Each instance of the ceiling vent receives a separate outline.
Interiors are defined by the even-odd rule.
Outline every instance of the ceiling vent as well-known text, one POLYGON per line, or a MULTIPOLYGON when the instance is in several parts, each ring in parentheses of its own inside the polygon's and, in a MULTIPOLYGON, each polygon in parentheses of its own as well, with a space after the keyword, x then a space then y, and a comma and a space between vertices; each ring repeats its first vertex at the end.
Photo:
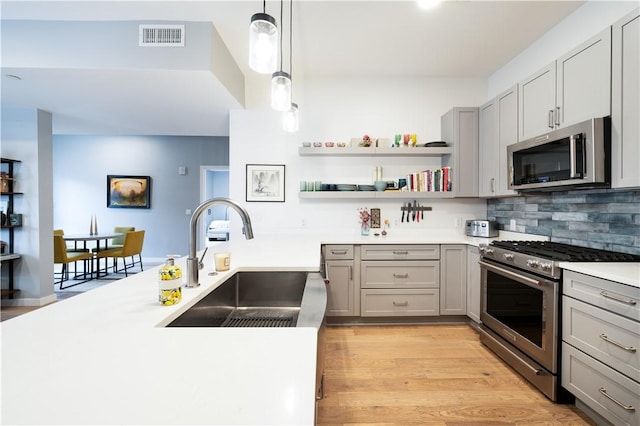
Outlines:
POLYGON ((139 47, 184 47, 185 25, 139 25, 139 47))

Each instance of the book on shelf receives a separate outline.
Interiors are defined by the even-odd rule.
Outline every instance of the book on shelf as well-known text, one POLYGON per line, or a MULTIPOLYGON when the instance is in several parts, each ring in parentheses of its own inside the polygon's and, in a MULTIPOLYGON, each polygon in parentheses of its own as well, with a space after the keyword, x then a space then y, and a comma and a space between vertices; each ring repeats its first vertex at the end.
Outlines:
POLYGON ((429 169, 407 175, 407 190, 411 192, 449 192, 453 190, 451 167, 445 167, 432 170, 429 169))

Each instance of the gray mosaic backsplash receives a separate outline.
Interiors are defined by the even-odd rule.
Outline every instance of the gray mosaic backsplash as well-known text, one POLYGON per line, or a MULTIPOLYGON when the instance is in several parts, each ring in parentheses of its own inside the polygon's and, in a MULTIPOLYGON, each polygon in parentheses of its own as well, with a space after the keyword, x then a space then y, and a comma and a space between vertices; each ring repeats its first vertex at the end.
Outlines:
POLYGON ((607 190, 579 190, 581 191, 558 192, 487 200, 487 219, 498 221, 500 230, 506 230, 548 236, 551 241, 627 253, 640 254, 640 190, 627 191, 607 190), (515 230, 510 226, 515 223, 515 230))

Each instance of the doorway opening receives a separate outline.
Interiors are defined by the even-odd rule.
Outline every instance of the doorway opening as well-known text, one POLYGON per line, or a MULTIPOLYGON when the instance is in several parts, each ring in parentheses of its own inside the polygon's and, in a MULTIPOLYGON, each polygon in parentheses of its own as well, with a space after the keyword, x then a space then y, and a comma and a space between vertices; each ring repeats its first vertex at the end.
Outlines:
MULTIPOLYGON (((206 210, 200 221, 201 230, 200 241, 205 241, 207 246, 214 245, 218 242, 229 240, 229 212, 227 206, 214 206, 206 210)), ((229 166, 201 166, 201 182, 200 186, 201 190, 200 201, 202 202, 215 197, 229 197, 229 166)))

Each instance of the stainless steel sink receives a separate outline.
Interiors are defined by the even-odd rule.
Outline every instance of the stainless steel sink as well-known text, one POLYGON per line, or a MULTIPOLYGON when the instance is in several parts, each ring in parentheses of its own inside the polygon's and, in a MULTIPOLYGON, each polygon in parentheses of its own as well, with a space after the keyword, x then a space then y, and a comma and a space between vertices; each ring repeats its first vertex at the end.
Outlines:
POLYGON ((326 290, 322 282, 321 289, 325 291, 318 293, 318 280, 323 281, 319 274, 295 271, 272 271, 246 272, 238 272, 170 323, 167 327, 293 327, 300 326, 299 321, 302 311, 308 325, 316 325, 308 322, 310 315, 322 321, 326 307, 326 290), (324 296, 319 299, 317 295, 324 296))

